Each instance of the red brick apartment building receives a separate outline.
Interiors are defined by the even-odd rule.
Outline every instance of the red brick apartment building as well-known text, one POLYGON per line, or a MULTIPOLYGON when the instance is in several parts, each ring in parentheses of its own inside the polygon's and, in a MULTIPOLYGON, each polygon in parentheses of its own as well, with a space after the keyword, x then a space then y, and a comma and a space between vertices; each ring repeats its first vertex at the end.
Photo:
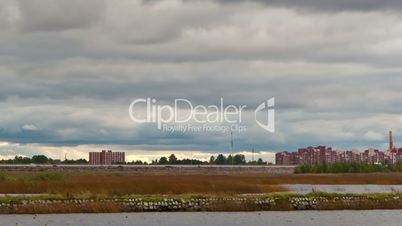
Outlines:
POLYGON ((310 164, 331 164, 339 162, 352 162, 374 164, 392 163, 402 162, 402 148, 394 149, 393 152, 385 153, 376 149, 371 148, 366 150, 362 152, 352 151, 336 151, 329 147, 321 146, 316 147, 299 148, 297 152, 282 152, 276 153, 275 157, 275 161, 277 165, 287 165, 310 164))
POLYGON ((89 163, 92 165, 110 165, 116 163, 125 163, 125 152, 112 152, 111 150, 105 151, 107 150, 103 150, 100 152, 90 152, 89 155, 89 163))
POLYGON ((296 152, 280 152, 275 155, 277 165, 287 165, 310 164, 331 164, 339 162, 352 162, 374 164, 381 164, 386 163, 390 164, 401 163, 402 161, 402 148, 396 148, 393 142, 392 132, 390 129, 389 134, 389 147, 387 151, 383 152, 376 149, 370 148, 362 152, 350 151, 334 151, 331 147, 321 146, 313 147, 301 148, 296 152))

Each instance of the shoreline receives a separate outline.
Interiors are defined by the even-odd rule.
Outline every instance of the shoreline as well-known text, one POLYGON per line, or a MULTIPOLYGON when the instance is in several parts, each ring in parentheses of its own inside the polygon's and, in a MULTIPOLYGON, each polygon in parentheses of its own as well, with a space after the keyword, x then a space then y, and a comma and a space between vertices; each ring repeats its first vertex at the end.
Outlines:
POLYGON ((215 225, 224 226, 244 225, 263 226, 271 225, 292 226, 309 225, 314 226, 329 225, 334 226, 357 225, 374 226, 383 225, 385 221, 387 226, 399 226, 402 220, 402 216, 399 210, 363 210, 361 211, 347 210, 341 211, 276 211, 254 212, 159 212, 125 213, 84 214, 49 214, 27 215, 0 215, 2 224, 7 225, 14 225, 35 226, 42 225, 63 226, 70 225, 123 226, 132 225, 139 226, 145 225, 182 226, 186 226, 190 225, 197 226, 217 226, 215 225))
POLYGON ((79 213, 109 213, 132 212, 197 212, 202 211, 206 212, 265 211, 287 211, 310 210, 362 210, 385 209, 402 209, 402 193, 385 194, 383 193, 358 195, 354 194, 312 193, 304 195, 288 193, 271 194, 254 196, 230 195, 198 195, 194 194, 186 195, 163 195, 141 196, 137 195, 105 197, 99 196, 69 198, 61 195, 50 195, 30 197, 6 197, 0 198, 0 214, 34 214, 79 213))
POLYGON ((276 175, 280 175, 293 174, 295 170, 296 166, 257 165, 59 165, 41 164, 37 165, 33 164, 27 165, 12 165, 0 164, 0 172, 6 173, 15 172, 62 172, 60 173, 69 172, 88 172, 99 173, 103 172, 140 173, 155 173, 178 174, 183 175, 190 174, 222 175, 248 173, 254 173, 258 174, 260 173, 276 175))

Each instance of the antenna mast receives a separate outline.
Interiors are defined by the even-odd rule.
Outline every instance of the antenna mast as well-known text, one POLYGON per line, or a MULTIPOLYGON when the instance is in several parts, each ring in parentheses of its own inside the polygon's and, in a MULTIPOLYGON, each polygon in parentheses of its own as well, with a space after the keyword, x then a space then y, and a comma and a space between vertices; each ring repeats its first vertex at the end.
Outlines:
POLYGON ((232 156, 231 161, 232 166, 234 162, 233 150, 234 152, 234 144, 233 137, 233 133, 231 130, 231 158, 232 156))

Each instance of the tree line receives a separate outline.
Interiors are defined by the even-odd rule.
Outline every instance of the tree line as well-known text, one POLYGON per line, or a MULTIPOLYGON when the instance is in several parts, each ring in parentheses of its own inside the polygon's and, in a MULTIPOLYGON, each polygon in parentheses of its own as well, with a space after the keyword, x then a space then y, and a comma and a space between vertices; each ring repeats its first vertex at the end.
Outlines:
MULTIPOLYGON (((178 159, 174 154, 169 155, 171 156, 166 157, 164 156, 159 159, 154 160, 149 164, 154 165, 266 165, 267 163, 260 158, 256 161, 246 161, 245 156, 241 154, 237 154, 233 156, 231 155, 226 156, 222 154, 215 156, 211 156, 208 161, 203 161, 196 159, 190 159, 186 158, 182 159, 178 159)), ((149 163, 145 162, 139 161, 134 161, 128 164, 138 164, 140 165, 149 163)))
MULTIPOLYGON (((233 165, 265 165, 268 163, 260 158, 256 161, 246 161, 245 156, 241 154, 231 155, 226 156, 222 154, 215 156, 211 156, 208 161, 204 161, 197 159, 191 159, 187 158, 179 159, 173 154, 169 155, 171 156, 166 157, 164 156, 158 159, 153 160, 150 163, 137 160, 125 163, 118 163, 118 164, 141 165, 233 165)), ((69 159, 62 160, 49 158, 44 155, 35 155, 31 157, 15 156, 14 159, 0 160, 0 164, 56 164, 89 164, 86 159, 79 159, 75 160, 69 159)))
POLYGON ((371 164, 363 163, 347 162, 345 163, 323 164, 318 164, 308 165, 310 164, 296 166, 295 171, 297 173, 363 173, 386 172, 402 172, 402 163, 390 164, 371 164))
POLYGON ((85 159, 79 159, 75 160, 67 159, 63 160, 48 158, 47 156, 43 155, 35 155, 30 158, 28 157, 19 156, 15 156, 14 159, 2 160, 0 160, 0 164, 88 164, 88 161, 85 159))

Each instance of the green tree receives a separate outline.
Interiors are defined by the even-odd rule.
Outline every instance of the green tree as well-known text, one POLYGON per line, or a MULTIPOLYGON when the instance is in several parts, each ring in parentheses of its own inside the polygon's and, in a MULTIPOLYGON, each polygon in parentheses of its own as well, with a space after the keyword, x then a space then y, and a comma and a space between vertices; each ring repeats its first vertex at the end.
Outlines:
POLYGON ((226 160, 226 163, 224 164, 232 165, 230 164, 234 163, 232 155, 229 155, 226 160))
POLYGON ((10 161, 6 163, 21 164, 29 164, 33 161, 30 158, 26 157, 19 156, 15 156, 15 157, 10 163, 10 161))
POLYGON ((158 163, 158 164, 165 165, 169 163, 168 159, 165 157, 161 157, 158 163))
MULTIPOLYGON (((85 159, 80 159, 74 160, 70 159, 66 159, 61 163, 66 164, 78 165, 82 164, 80 165, 84 164, 88 164, 88 161, 85 159)), ((51 162, 54 163, 54 161, 51 162)))
POLYGON ((264 165, 267 163, 265 162, 264 162, 260 157, 257 161, 257 165, 264 165))
POLYGON ((236 154, 233 159, 233 164, 237 165, 241 165, 246 164, 245 156, 241 154, 236 154))
POLYGON ((226 158, 224 155, 220 154, 219 154, 216 159, 215 162, 217 165, 221 165, 226 164, 227 159, 226 158))
POLYGON ((169 156, 168 163, 171 164, 177 164, 178 160, 174 154, 172 154, 169 156))
POLYGON ((48 158, 46 156, 42 155, 34 155, 32 158, 32 163, 39 164, 43 164, 48 162, 48 158))
POLYGON ((215 164, 215 157, 213 156, 211 156, 209 160, 209 164, 215 164))

